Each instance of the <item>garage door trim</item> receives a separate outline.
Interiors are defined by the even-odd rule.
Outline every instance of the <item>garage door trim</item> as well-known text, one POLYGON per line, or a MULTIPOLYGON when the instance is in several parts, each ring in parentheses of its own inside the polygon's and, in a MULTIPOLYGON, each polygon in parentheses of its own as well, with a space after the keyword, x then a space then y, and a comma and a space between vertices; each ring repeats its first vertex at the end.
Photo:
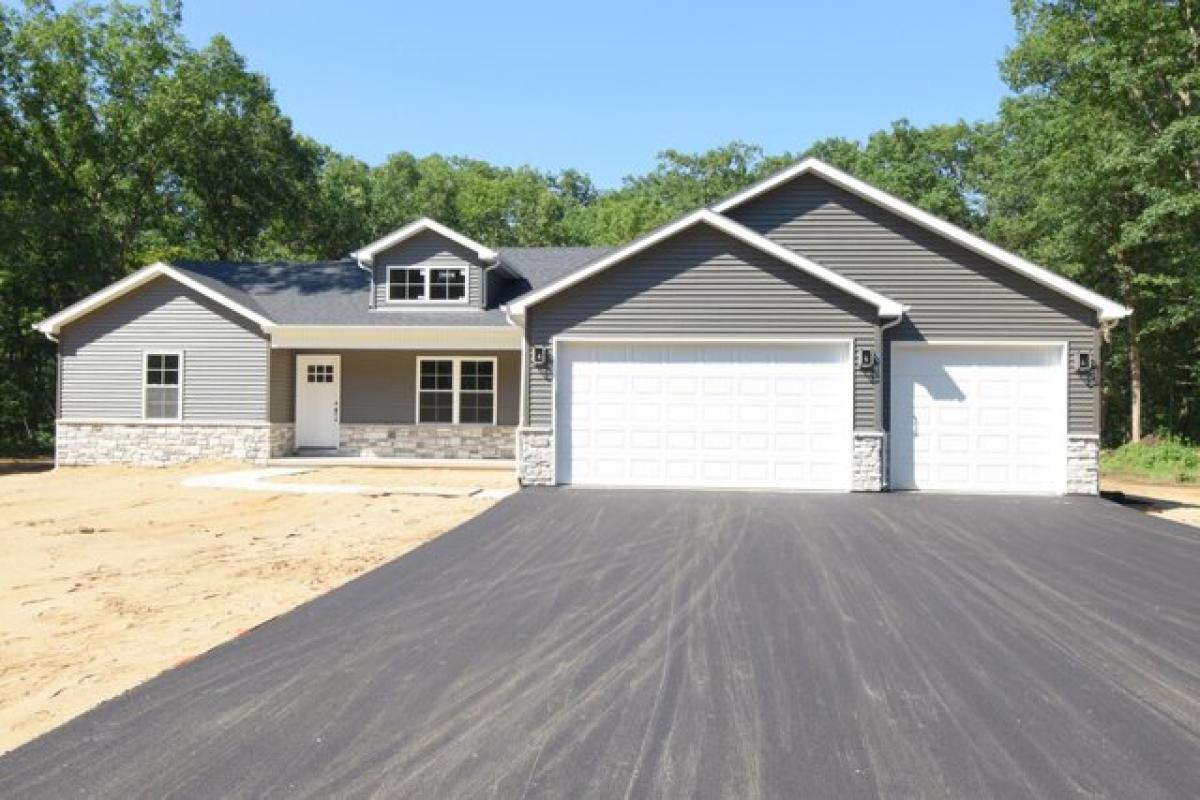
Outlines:
MULTIPOLYGON (((895 430, 895 404, 897 400, 894 372, 897 350, 917 350, 940 347, 947 348, 1005 348, 1054 349, 1058 352, 1061 381, 1060 407, 1057 411, 1060 426, 1062 463, 1057 467, 1058 480, 1056 485, 1049 487, 1047 493, 1063 495, 1067 490, 1067 471, 1066 467, 1067 447, 1070 438, 1069 399, 1071 372, 1070 374, 1069 341, 1054 339, 930 339, 918 341, 890 341, 887 392, 887 406, 889 413, 889 438, 893 438, 890 450, 894 453, 896 445, 895 430)), ((891 477, 892 468, 888 455, 889 489, 896 490, 891 477)))
MULTIPOLYGON (((550 338, 551 356, 551 393, 552 435, 551 484, 558 485, 560 472, 559 422, 560 344, 677 344, 794 344, 799 345, 816 344, 843 345, 846 349, 846 364, 845 387, 847 405, 850 410, 849 440, 846 444, 852 455, 854 430, 855 375, 854 356, 855 339, 850 337, 726 335, 698 335, 558 334, 550 338)), ((845 480, 844 491, 851 492, 853 477, 853 458, 851 457, 845 480)))

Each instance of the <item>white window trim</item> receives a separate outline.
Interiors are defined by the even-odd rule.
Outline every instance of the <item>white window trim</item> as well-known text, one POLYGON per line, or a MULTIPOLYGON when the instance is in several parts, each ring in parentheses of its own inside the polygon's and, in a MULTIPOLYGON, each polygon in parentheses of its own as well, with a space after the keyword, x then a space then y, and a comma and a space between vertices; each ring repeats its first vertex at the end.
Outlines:
POLYGON ((496 425, 498 417, 499 393, 499 381, 498 358, 493 356, 448 356, 429 355, 417 357, 414 415, 415 424, 444 425, 448 424, 459 425, 496 425), (493 399, 492 408, 492 418, 490 422, 474 422, 466 423, 460 422, 461 364, 465 361, 490 362, 492 366, 493 387, 491 391, 493 399), (452 422, 425 422, 421 420, 420 402, 421 396, 421 365, 428 361, 452 361, 452 422))
POLYGON ((141 362, 141 412, 140 417, 143 421, 156 422, 177 422, 183 419, 184 406, 185 362, 184 350, 143 350, 141 362), (148 360, 150 356, 169 356, 171 355, 178 356, 178 400, 176 417, 147 417, 146 412, 147 391, 150 386, 147 382, 148 360))
POLYGON ((390 265, 386 266, 385 302, 390 305, 438 305, 458 306, 470 303, 470 274, 468 266, 443 266, 415 264, 413 265, 390 265), (436 269, 457 270, 463 272, 464 286, 464 293, 462 299, 450 300, 431 300, 431 272, 436 269), (391 298, 390 289, 392 282, 392 273, 396 270, 422 270, 424 285, 424 298, 416 300, 391 298))

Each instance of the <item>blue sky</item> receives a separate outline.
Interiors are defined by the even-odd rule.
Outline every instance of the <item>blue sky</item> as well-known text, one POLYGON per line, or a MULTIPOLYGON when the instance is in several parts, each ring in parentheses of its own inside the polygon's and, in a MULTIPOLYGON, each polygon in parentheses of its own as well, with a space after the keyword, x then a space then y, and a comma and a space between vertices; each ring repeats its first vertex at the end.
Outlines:
POLYGON ((316 3, 275 0, 191 0, 185 3, 185 33, 198 46, 218 32, 227 35, 253 68, 268 75, 282 107, 301 132, 374 165, 398 150, 471 156, 506 165, 530 164, 543 169, 579 168, 605 188, 618 185, 622 176, 647 170, 660 149, 701 150, 736 139, 762 145, 768 152, 797 151, 826 136, 861 138, 903 116, 918 125, 992 117, 1005 90, 996 65, 1014 37, 1008 2, 1001 0, 863 0, 859 2, 673 2, 609 0, 598 2, 405 2, 362 0, 316 3))

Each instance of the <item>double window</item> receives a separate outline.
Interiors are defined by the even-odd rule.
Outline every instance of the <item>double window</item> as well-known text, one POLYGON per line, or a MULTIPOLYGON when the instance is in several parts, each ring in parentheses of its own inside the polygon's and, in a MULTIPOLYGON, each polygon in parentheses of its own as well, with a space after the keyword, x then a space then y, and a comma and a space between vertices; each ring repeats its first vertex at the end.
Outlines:
POLYGON ((496 417, 496 358, 418 358, 417 422, 422 423, 475 423, 494 424, 496 417))
POLYGON ((182 354, 177 352, 163 353, 146 353, 144 357, 143 414, 145 419, 158 419, 177 420, 181 418, 182 402, 182 379, 183 367, 182 354))
POLYGON ((389 266, 387 270, 387 296, 389 301, 398 302, 426 301, 447 302, 465 302, 467 298, 467 269, 460 267, 429 267, 417 266, 411 267, 389 266))

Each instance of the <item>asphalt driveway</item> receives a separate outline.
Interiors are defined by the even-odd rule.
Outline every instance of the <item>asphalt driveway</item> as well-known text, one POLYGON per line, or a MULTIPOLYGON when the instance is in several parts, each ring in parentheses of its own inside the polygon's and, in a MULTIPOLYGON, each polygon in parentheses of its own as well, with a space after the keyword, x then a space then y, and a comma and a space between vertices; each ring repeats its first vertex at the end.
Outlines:
POLYGON ((0 759, 0 797, 626 797, 1151 798, 1200 796, 1200 533, 1095 499, 589 491, 525 489, 454 532, 184 667, 177 669, 0 759))

